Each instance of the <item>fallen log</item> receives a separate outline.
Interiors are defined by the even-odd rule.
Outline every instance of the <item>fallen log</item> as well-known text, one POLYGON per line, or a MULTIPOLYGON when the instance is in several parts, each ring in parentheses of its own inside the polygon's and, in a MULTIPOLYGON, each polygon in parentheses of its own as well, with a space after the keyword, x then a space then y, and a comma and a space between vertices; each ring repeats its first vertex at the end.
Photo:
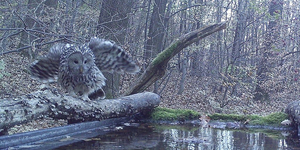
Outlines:
POLYGON ((25 95, 14 98, 1 99, 0 108, 0 131, 4 131, 9 128, 23 123, 47 116, 56 119, 64 119, 68 121, 68 123, 73 123, 91 121, 97 121, 111 118, 128 117, 132 116, 139 115, 145 116, 150 114, 151 110, 158 106, 160 102, 160 98, 159 95, 150 92, 140 93, 115 99, 107 99, 95 101, 85 101, 61 94, 54 90, 49 90, 38 91, 25 95))

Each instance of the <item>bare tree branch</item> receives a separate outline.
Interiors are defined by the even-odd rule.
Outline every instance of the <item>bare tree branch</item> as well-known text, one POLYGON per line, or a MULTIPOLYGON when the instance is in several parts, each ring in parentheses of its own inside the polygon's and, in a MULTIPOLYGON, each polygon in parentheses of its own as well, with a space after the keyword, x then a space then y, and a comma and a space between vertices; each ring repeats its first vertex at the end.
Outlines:
MULTIPOLYGON (((0 53, 0 55, 3 55, 15 52, 19 52, 26 49, 31 48, 33 47, 31 46, 26 46, 13 50, 0 53)), ((65 39, 59 39, 57 40, 51 41, 39 44, 34 45, 37 46, 41 46, 50 44, 55 43, 57 42, 67 40, 65 39)))
POLYGON ((226 28, 226 22, 223 22, 211 25, 210 25, 197 30, 193 31, 182 36, 171 44, 171 45, 164 50, 155 58, 153 60, 136 82, 134 86, 132 86, 129 90, 125 92, 125 95, 128 95, 141 92, 143 91, 163 76, 164 76, 166 70, 167 64, 171 58, 172 58, 181 51, 181 50, 195 42, 200 40, 211 34, 226 28))

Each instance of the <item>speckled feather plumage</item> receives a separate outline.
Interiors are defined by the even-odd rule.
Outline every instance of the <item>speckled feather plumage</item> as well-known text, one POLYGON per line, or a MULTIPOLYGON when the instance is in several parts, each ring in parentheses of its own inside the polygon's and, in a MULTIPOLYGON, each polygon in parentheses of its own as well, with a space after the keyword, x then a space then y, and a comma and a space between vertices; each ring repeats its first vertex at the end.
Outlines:
POLYGON ((44 83, 57 81, 70 95, 75 96, 84 97, 84 99, 88 99, 88 95, 89 95, 96 91, 102 91, 102 88, 105 84, 105 80, 106 80, 101 71, 122 73, 125 72, 131 73, 135 73, 139 71, 139 67, 134 63, 121 47, 117 46, 115 43, 103 39, 95 38, 91 38, 90 42, 85 44, 80 45, 66 44, 56 44, 51 48, 46 56, 42 57, 36 61, 31 64, 29 68, 32 78, 36 79, 44 83))
POLYGON ((86 98, 87 100, 89 94, 93 93, 95 90, 100 89, 105 85, 105 80, 106 80, 102 73, 96 65, 93 53, 86 44, 80 45, 81 46, 76 45, 66 44, 63 49, 63 53, 60 60, 60 63, 58 75, 58 83, 64 88, 72 95, 82 96, 86 98), (83 71, 83 73, 72 72, 75 68, 69 65, 69 58, 75 54, 80 54, 77 56, 87 57, 87 56, 92 58, 91 62, 88 66, 88 68, 83 71))
POLYGON ((101 71, 110 72, 114 72, 121 73, 125 72, 130 73, 135 73, 139 71, 139 68, 130 58, 121 47, 117 45, 113 42, 102 39, 96 38, 92 38, 89 43, 90 48, 93 52, 95 56, 95 60, 96 64, 99 68, 101 71))

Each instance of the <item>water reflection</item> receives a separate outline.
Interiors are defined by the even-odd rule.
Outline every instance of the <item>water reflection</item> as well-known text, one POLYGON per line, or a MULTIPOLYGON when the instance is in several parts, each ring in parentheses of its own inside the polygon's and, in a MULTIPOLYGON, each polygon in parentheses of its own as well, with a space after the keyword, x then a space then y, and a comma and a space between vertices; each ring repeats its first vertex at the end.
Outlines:
POLYGON ((171 150, 264 150, 275 150, 298 149, 299 145, 299 139, 286 139, 278 132, 271 132, 267 133, 243 131, 225 130, 199 127, 187 126, 152 125, 141 125, 138 127, 125 127, 121 130, 115 131, 104 136, 101 136, 86 140, 82 142, 59 148, 60 149, 94 149, 107 150, 130 149, 143 149, 160 150, 164 149, 171 150))
POLYGON ((275 139, 270 137, 265 134, 261 133, 250 133, 239 131, 222 130, 209 128, 199 128, 194 130, 169 129, 165 130, 164 135, 163 133, 164 142, 168 143, 168 149, 187 149, 191 150, 198 149, 208 149, 221 150, 236 149, 240 150, 244 149, 255 150, 270 149, 274 150, 279 149, 287 149, 288 145, 286 144, 285 139, 275 139))

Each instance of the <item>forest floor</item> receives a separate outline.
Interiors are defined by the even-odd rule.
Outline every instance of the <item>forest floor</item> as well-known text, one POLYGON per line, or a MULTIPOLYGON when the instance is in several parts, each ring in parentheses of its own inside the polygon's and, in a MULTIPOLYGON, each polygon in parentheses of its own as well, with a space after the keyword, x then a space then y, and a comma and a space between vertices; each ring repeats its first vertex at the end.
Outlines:
MULTIPOLYGON (((180 95, 177 94, 179 79, 180 81, 180 73, 173 73, 165 87, 161 95, 161 102, 160 106, 175 109, 191 109, 197 111, 201 114, 224 113, 231 114, 229 113, 242 114, 255 114, 264 116, 274 112, 283 112, 288 103, 295 101, 295 97, 291 97, 288 93, 286 94, 279 93, 271 94, 269 101, 253 101, 250 94, 245 93, 238 97, 232 97, 228 98, 224 101, 220 101, 224 93, 212 94, 210 86, 205 83, 208 78, 201 79, 197 77, 187 76, 185 83, 185 91, 180 95), (281 98, 274 98, 279 96, 277 95, 281 95, 281 98), (221 107, 222 104, 226 104, 225 106, 221 107)), ((22 57, 18 54, 8 54, 0 57, 0 99, 14 97, 32 92, 38 90, 41 84, 35 80, 31 79, 28 73, 27 68, 31 61, 26 58, 22 57), (2 60, 5 65, 3 68, 2 60)), ((64 124, 64 122, 53 122, 53 124, 64 124)), ((56 87, 56 84, 51 85, 56 87)), ((36 121, 32 124, 38 123, 36 121)))
MULTIPOLYGON (((173 73, 170 78, 164 90, 161 94, 161 102, 160 106, 165 107, 177 109, 191 109, 199 112, 204 114, 209 113, 227 113, 250 114, 266 115, 274 112, 283 111, 288 103, 295 100, 295 98, 289 96, 289 94, 286 94, 285 98, 272 98, 279 96, 272 94, 269 101, 253 101, 250 94, 244 94, 239 97, 234 97, 228 98, 224 101, 219 100, 223 95, 223 93, 218 94, 212 94, 210 87, 210 85, 206 85, 205 79, 200 79, 196 77, 191 76, 187 76, 185 83, 185 90, 181 95, 177 94, 180 77, 180 73, 173 73), (222 103, 229 103, 221 108, 222 103)), ((5 65, 4 70, 0 70, 3 75, 0 81, 0 99, 14 97, 20 95, 29 93, 33 91, 39 90, 41 83, 30 78, 30 76, 27 71, 28 65, 31 62, 27 58, 21 57, 17 54, 7 54, 9 55, 0 56, 0 61, 4 61, 5 65)), ((56 86, 56 83, 51 86, 56 86)), ((126 91, 126 85, 125 88, 126 91)))

